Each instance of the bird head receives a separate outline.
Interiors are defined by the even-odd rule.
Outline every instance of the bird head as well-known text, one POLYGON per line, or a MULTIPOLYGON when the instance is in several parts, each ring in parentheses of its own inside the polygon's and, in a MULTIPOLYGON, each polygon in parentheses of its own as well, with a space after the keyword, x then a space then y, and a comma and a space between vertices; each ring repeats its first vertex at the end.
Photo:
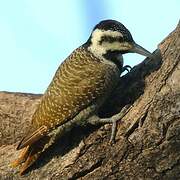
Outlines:
POLYGON ((152 58, 152 54, 148 51, 136 43, 133 39, 131 34, 127 28, 124 25, 117 21, 113 20, 104 20, 95 26, 92 32, 90 37, 86 43, 87 44, 85 44, 89 51, 99 58, 111 59, 123 54, 128 53, 136 53, 152 58))

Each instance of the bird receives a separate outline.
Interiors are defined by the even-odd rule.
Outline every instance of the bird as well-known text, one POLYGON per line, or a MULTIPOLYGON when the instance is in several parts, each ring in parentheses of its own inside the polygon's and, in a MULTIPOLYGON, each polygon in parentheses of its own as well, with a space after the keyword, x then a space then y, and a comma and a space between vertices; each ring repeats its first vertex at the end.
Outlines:
MULTIPOLYGON (((18 158, 11 163, 12 167, 20 166, 20 175, 23 175, 36 161, 42 152, 43 152, 50 146, 67 130, 76 125, 84 125, 88 123, 94 124, 109 123, 114 123, 114 127, 120 115, 117 114, 109 118, 103 118, 98 117, 98 110, 114 90, 120 78, 122 72, 128 69, 129 66, 123 66, 123 54, 128 53, 137 53, 153 59, 152 53, 142 47, 135 42, 130 32, 123 24, 118 21, 110 19, 100 21, 95 27, 94 27, 87 41, 71 53, 59 66, 52 80, 40 101, 32 117, 31 124, 28 131, 18 145, 16 149, 18 150, 22 150, 18 158)), ((115 131, 113 127, 111 137, 111 141, 114 137, 115 131)))

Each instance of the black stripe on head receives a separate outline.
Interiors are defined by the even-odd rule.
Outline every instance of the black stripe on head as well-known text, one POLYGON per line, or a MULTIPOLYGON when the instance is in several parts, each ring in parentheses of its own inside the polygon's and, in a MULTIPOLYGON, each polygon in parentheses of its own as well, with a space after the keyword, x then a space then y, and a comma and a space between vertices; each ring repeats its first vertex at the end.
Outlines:
POLYGON ((120 57, 122 55, 120 51, 114 51, 108 50, 105 55, 104 53, 103 56, 104 58, 109 60, 115 63, 120 70, 121 70, 123 66, 123 61, 122 63, 119 59, 119 55, 120 57))
MULTIPOLYGON (((132 42, 134 41, 130 32, 129 31, 124 25, 117 21, 113 20, 106 20, 102 21, 94 27, 93 31, 96 31, 94 30, 99 29, 103 31, 116 31, 121 33, 123 37, 123 40, 127 42, 132 42)), ((91 45, 92 41, 91 43, 92 33, 91 35, 87 41, 83 46, 86 48, 87 48, 91 45)), ((107 42, 111 42, 118 41, 113 37, 101 37, 105 39, 106 39, 107 42)), ((104 41, 102 38, 102 42, 100 40, 100 45, 104 41)), ((122 42, 122 40, 120 37, 119 42, 122 42)))
POLYGON ((124 40, 123 37, 119 36, 115 37, 104 35, 106 36, 102 36, 100 41, 99 42, 100 46, 103 42, 113 43, 114 42, 118 42, 116 41, 121 42, 125 41, 124 40))

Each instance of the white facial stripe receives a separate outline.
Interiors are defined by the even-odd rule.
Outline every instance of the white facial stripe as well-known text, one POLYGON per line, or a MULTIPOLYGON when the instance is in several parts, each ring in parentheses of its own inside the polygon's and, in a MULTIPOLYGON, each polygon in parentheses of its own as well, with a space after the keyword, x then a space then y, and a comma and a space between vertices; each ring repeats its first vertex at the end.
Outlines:
POLYGON ((99 41, 100 43, 102 37, 104 36, 119 37, 123 37, 122 33, 115 31, 108 30, 104 31, 99 29, 96 29, 92 34, 91 40, 92 44, 88 48, 88 50, 92 52, 96 57, 101 58, 102 58, 102 55, 106 53, 106 51, 111 49, 112 46, 112 50, 118 50, 120 46, 120 43, 118 42, 109 43, 107 42, 102 43, 102 45, 99 44, 99 41))
POLYGON ((96 29, 92 34, 92 40, 91 38, 92 43, 97 43, 102 39, 100 38, 104 36, 119 37, 123 37, 122 33, 115 31, 113 31, 109 30, 105 31, 98 29, 96 29))

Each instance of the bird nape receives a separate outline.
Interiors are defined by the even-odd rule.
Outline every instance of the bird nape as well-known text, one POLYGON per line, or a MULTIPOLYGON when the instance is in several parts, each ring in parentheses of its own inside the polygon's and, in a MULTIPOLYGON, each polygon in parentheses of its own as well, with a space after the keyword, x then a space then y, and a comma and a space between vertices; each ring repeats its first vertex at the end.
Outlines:
POLYGON ((56 139, 68 129, 69 130, 74 124, 83 125, 88 123, 95 124, 113 123, 112 128, 111 141, 114 141, 116 129, 116 122, 122 118, 122 113, 117 114, 109 118, 102 119, 98 117, 98 110, 114 90, 118 82, 121 72, 127 67, 123 67, 123 61, 122 54, 134 52, 152 58, 152 54, 140 46, 135 43, 130 32, 124 25, 117 21, 113 20, 104 20, 95 26, 87 42, 72 52, 60 66, 56 72, 54 77, 43 96, 35 112, 32 117, 32 121, 29 132, 26 134, 19 144, 17 149, 23 149, 18 159, 11 163, 13 167, 20 166, 20 175, 24 174, 29 167, 36 161, 40 154, 53 144, 56 139))

